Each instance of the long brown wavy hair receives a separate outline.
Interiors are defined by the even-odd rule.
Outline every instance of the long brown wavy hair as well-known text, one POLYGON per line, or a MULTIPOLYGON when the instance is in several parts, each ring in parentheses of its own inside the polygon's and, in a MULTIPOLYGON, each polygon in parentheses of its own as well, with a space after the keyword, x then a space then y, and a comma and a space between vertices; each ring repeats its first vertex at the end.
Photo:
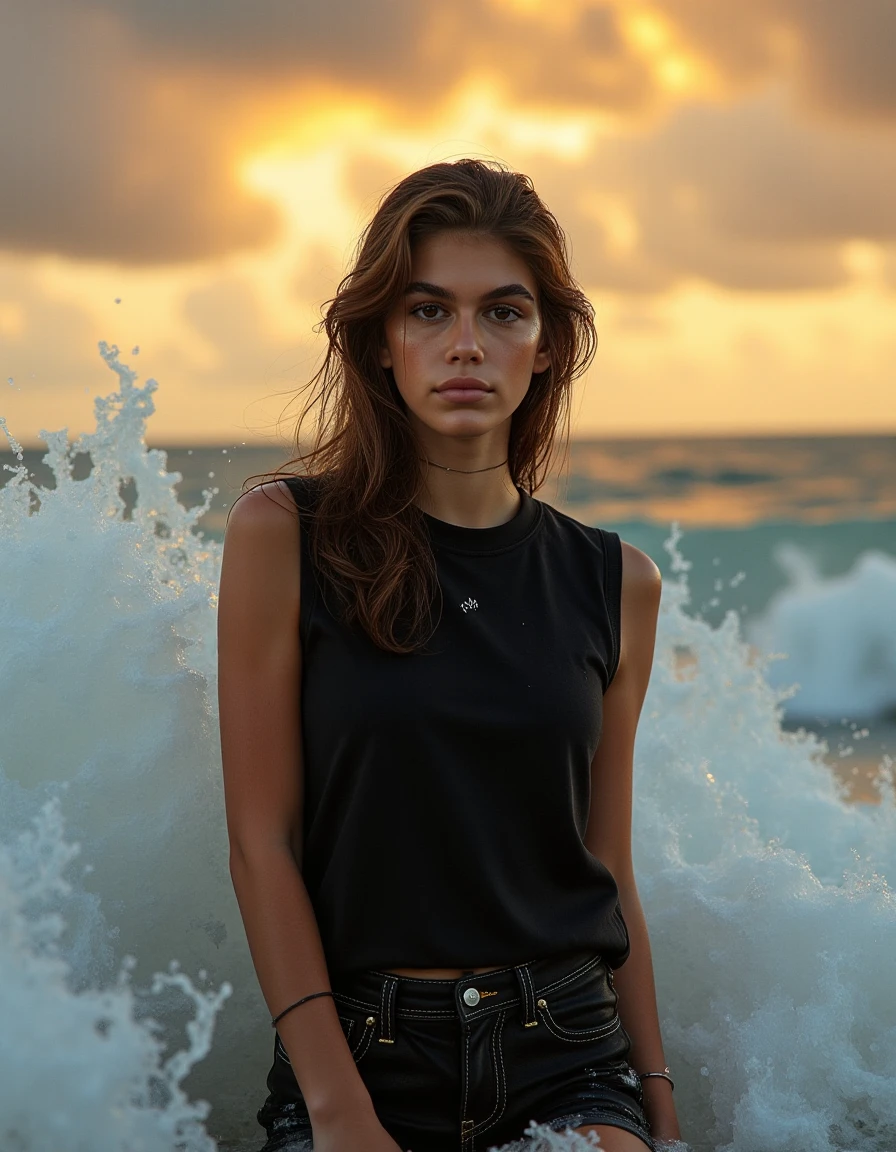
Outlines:
POLYGON ((544 334, 551 358, 550 368, 533 375, 526 395, 512 417, 507 462, 513 483, 532 495, 544 482, 560 439, 565 449, 568 438, 570 385, 590 364, 597 344, 592 307, 570 272, 565 233, 526 177, 493 162, 464 159, 429 166, 406 177, 385 195, 359 240, 353 266, 325 306, 321 327, 329 341, 324 361, 305 389, 309 393, 296 426, 296 456, 272 476, 306 474, 317 478, 315 508, 303 521, 316 567, 337 593, 345 623, 360 625, 378 647, 398 655, 421 650, 432 631, 439 592, 434 558, 422 514, 415 502, 425 484, 426 470, 391 369, 382 368, 379 357, 387 314, 404 294, 411 277, 413 247, 424 237, 447 230, 478 233, 503 241, 525 261, 536 280, 544 334), (302 450, 304 427, 313 418, 312 447, 302 450))

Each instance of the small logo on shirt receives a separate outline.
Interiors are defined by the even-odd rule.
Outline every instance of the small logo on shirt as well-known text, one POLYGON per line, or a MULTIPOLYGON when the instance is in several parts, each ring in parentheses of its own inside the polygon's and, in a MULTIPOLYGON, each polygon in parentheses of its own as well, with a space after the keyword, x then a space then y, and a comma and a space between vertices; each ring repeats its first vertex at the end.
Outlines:
POLYGON ((479 605, 477 601, 471 597, 460 604, 465 614, 471 610, 478 610, 479 605))

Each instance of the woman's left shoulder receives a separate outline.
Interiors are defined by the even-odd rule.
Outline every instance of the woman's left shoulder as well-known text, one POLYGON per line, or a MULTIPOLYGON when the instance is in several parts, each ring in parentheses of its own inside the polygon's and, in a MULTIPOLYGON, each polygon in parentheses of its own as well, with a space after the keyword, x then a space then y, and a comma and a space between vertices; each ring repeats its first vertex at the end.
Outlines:
POLYGON ((653 559, 645 552, 624 540, 620 540, 622 555, 622 579, 623 587, 627 588, 659 591, 662 584, 662 576, 659 568, 653 559))

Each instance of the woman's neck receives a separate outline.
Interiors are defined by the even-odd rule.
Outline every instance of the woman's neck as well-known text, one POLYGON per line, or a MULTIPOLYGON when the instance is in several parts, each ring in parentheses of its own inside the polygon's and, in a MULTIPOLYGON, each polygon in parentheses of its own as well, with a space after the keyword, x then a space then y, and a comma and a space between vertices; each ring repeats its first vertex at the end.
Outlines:
POLYGON ((435 466, 439 461, 427 463, 427 483, 417 503, 424 511, 439 520, 464 527, 477 528, 493 527, 511 520, 520 508, 520 495, 512 482, 506 462, 500 467, 492 470, 473 473, 456 470, 449 465, 449 470, 435 466))

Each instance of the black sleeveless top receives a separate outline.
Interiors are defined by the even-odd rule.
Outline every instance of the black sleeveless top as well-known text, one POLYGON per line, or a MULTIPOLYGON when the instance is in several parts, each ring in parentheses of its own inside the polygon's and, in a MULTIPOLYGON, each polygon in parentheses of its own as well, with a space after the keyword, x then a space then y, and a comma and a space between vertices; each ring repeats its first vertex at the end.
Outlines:
MULTIPOLYGON (((424 652, 398 656, 377 648, 361 629, 339 623, 336 597, 312 564, 308 531, 302 532, 300 633, 303 662, 301 698, 305 789, 303 872, 331 972, 402 967, 478 967, 513 964, 590 947, 618 968, 630 949, 613 876, 582 844, 590 805, 590 765, 601 735, 602 699, 619 663, 621 540, 615 532, 585 526, 522 492, 519 512, 506 524, 484 529, 461 528, 426 516, 443 597, 439 623, 424 652)), ((307 477, 287 480, 300 511, 313 507, 315 482, 307 477)))

